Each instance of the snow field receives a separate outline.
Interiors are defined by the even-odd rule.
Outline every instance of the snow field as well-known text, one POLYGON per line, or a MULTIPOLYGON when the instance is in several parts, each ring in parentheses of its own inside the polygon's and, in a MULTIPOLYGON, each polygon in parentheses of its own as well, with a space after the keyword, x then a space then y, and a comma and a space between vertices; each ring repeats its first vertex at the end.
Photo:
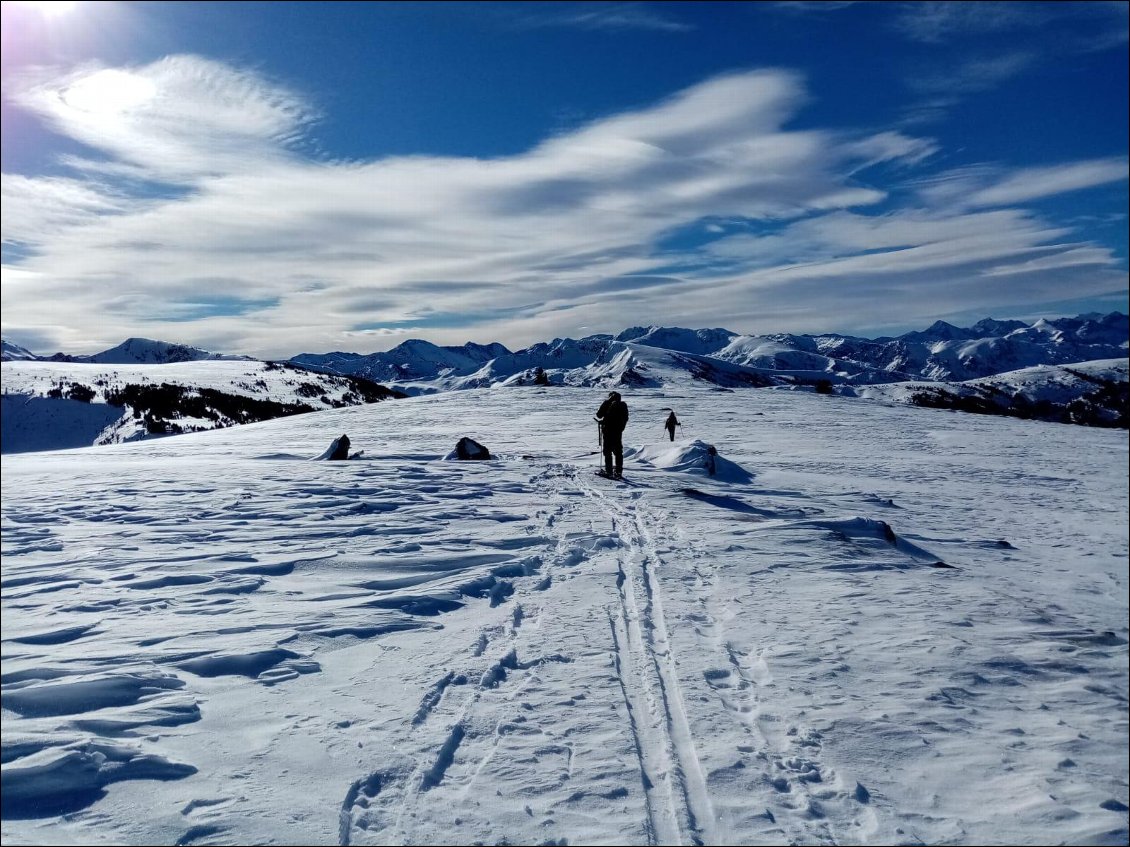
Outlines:
POLYGON ((1121 432, 864 404, 846 399, 788 392, 716 392, 694 386, 628 392, 626 485, 598 478, 593 412, 604 392, 553 388, 480 390, 357 407, 131 445, 3 457, 4 843, 447 843, 614 844, 939 843, 1125 843, 1127 836, 1127 443, 1121 432), (729 482, 697 472, 698 441, 749 475, 729 482), (497 460, 463 463, 440 460, 464 434, 488 446, 497 460), (309 462, 343 431, 365 458, 349 462, 309 462), (685 424, 673 446, 660 427, 670 405, 685 424))

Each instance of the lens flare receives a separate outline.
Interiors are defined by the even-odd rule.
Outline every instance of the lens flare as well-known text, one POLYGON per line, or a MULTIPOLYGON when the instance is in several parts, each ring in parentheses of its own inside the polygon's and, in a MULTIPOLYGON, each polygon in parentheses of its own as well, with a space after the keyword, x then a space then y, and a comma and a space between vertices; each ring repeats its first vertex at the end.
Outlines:
POLYGON ((63 16, 76 7, 79 3, 68 0, 5 0, 5 5, 9 5, 32 10, 46 18, 55 18, 63 16))

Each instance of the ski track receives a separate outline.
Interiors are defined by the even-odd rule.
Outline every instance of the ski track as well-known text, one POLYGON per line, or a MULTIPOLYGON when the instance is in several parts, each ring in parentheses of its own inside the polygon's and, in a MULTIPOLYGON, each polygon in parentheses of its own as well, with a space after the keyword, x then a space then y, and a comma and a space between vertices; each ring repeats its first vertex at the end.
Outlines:
MULTIPOLYGON (((622 500, 610 497, 602 487, 587 480, 583 467, 551 464, 532 479, 552 502, 556 488, 575 486, 582 494, 542 513, 544 529, 550 533, 564 512, 588 511, 590 525, 607 520, 617 539, 616 603, 606 609, 613 654, 612 661, 638 764, 644 818, 639 828, 647 844, 721 844, 747 840, 753 830, 767 840, 783 836, 793 843, 840 843, 840 826, 863 844, 874 829, 874 810, 860 801, 867 789, 846 790, 838 775, 821 760, 821 734, 802 726, 791 726, 774 742, 761 724, 757 688, 770 674, 764 656, 750 658, 725 639, 706 556, 671 512, 645 505, 645 495, 668 494, 671 486, 641 486, 622 500), (750 816, 748 808, 732 809, 731 826, 719 830, 709 782, 725 782, 729 767, 707 774, 694 745, 694 733, 681 686, 679 662, 672 646, 659 573, 690 568, 698 588, 700 649, 730 666, 703 671, 703 679, 731 720, 739 723, 750 741, 737 752, 750 754, 745 770, 763 811, 750 816), (660 537, 687 550, 685 563, 660 550, 660 537)), ((396 780, 394 807, 389 828, 381 838, 389 843, 413 843, 422 840, 414 824, 425 796, 446 781, 458 755, 465 760, 460 794, 464 799, 498 752, 504 721, 496 718, 493 728, 485 728, 478 708, 485 693, 509 684, 508 700, 519 697, 524 681, 511 678, 528 667, 517 660, 517 640, 526 612, 517 601, 507 624, 482 629, 467 654, 480 660, 481 675, 446 721, 446 729, 429 755, 423 750, 410 771, 396 780)), ((355 812, 361 812, 362 829, 371 829, 378 798, 356 787, 389 780, 376 772, 354 783, 343 805, 342 844, 350 844, 355 812)), ((556 567, 574 571, 588 558, 562 533, 533 590, 553 581, 556 567)), ((425 693, 411 723, 424 725, 453 684, 456 674, 450 670, 425 693)), ((790 514, 807 518, 807 511, 790 514)))
MULTIPOLYGON (((713 815, 702 770, 696 754, 668 638, 659 587, 653 573, 658 559, 645 516, 634 505, 622 507, 581 479, 582 471, 571 465, 550 465, 532 479, 543 484, 549 498, 560 485, 575 486, 583 495, 578 502, 598 503, 596 510, 613 514, 612 531, 623 543, 618 552, 618 605, 607 612, 614 652, 612 658, 639 764, 639 781, 644 797, 645 819, 640 827, 648 844, 717 843, 709 825, 713 815)), ((388 839, 391 843, 414 843, 420 839, 412 824, 423 797, 443 782, 465 742, 478 743, 480 749, 465 756, 467 776, 461 790, 463 797, 495 756, 502 736, 500 720, 491 731, 481 732, 482 717, 476 714, 484 693, 508 684, 507 699, 514 700, 521 692, 526 679, 512 680, 512 676, 544 661, 567 661, 557 655, 524 664, 517 659, 517 639, 527 612, 516 602, 508 626, 483 629, 469 652, 472 658, 489 658, 477 686, 448 721, 448 731, 432 756, 421 755, 411 772, 403 779, 388 839)), ((380 778, 377 772, 354 782, 343 804, 342 844, 352 843, 353 810, 359 796, 366 811, 372 808, 376 798, 357 789, 380 778)), ((554 564, 574 570, 587 557, 563 534, 548 564, 541 569, 542 583, 554 579, 554 564)), ((427 722, 456 677, 450 670, 427 691, 412 721, 415 727, 427 722)), ((545 527, 551 529, 561 512, 574 509, 571 502, 543 515, 545 527)))
POLYGON ((687 721, 670 646, 660 593, 653 570, 659 565, 637 497, 630 497, 628 507, 608 498, 601 489, 590 485, 588 489, 612 515, 612 525, 628 546, 621 556, 617 584, 620 603, 617 628, 624 634, 616 640, 618 669, 632 714, 640 714, 640 704, 646 705, 647 720, 637 723, 644 786, 653 786, 648 792, 649 817, 657 844, 685 843, 686 838, 695 844, 714 843, 704 824, 713 818, 687 721))
MULTIPOLYGON (((649 792, 649 820, 668 824, 654 827, 655 843, 727 844, 744 842, 756 831, 767 841, 786 837, 790 843, 840 843, 839 829, 848 830, 864 844, 874 830, 875 813, 859 801, 866 791, 846 792, 837 774, 820 761, 820 733, 793 725, 782 740, 772 744, 759 723, 758 680, 768 677, 768 666, 761 654, 752 661, 724 639, 724 613, 717 610, 707 556, 673 512, 647 506, 639 492, 630 493, 625 505, 609 499, 602 488, 592 488, 610 515, 619 535, 628 541, 618 582, 621 610, 609 618, 624 637, 617 637, 617 668, 634 667, 634 675, 621 679, 629 703, 645 700, 655 721, 646 726, 640 745, 643 782, 663 784, 664 792, 649 792), (745 816, 740 825, 720 832, 708 782, 696 751, 679 680, 679 666, 669 638, 659 574, 690 568, 702 614, 697 615, 698 656, 724 655, 730 666, 703 670, 704 681, 751 741, 736 752, 754 753, 754 766, 741 764, 740 770, 752 771, 760 764, 760 775, 752 780, 756 802, 743 792, 737 813, 745 816), (658 552, 660 536, 674 542, 667 550, 684 550, 682 558, 658 552), (760 806, 765 812, 749 815, 750 806, 760 806)), ((710 777, 724 783, 732 768, 721 768, 710 777)))

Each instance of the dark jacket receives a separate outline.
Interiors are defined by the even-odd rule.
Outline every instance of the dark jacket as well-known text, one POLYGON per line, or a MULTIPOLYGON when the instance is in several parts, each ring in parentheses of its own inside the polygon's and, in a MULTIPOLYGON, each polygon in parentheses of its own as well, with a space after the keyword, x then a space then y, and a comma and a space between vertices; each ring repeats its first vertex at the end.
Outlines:
POLYGON ((601 405, 596 416, 605 432, 614 433, 622 433, 629 419, 629 413, 627 405, 622 399, 608 398, 601 405))

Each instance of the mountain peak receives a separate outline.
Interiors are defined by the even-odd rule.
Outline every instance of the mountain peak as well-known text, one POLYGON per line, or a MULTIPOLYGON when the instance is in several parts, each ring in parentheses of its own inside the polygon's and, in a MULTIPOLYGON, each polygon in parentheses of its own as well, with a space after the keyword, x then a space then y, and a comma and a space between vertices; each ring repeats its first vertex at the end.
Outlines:
POLYGON ((140 337, 130 337, 117 346, 90 356, 73 357, 74 361, 101 364, 169 364, 181 362, 224 359, 229 360, 249 360, 250 357, 214 353, 192 346, 140 337))
POLYGON ((0 338, 0 348, 2 348, 2 353, 0 357, 4 361, 35 360, 40 358, 27 349, 6 340, 0 338))

